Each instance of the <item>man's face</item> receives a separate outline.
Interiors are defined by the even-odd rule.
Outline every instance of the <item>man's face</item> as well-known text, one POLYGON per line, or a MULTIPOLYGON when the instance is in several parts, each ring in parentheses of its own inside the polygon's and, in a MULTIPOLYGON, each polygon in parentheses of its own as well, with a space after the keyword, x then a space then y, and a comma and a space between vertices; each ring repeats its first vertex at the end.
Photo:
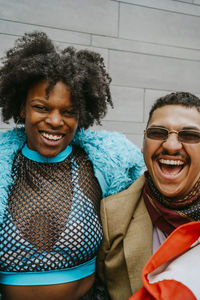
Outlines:
MULTIPOLYGON (((155 185, 162 194, 168 197, 183 196, 187 194, 192 188, 200 176, 200 143, 186 144, 179 141, 176 133, 172 133, 168 135, 168 139, 164 141, 151 139, 145 136, 144 139, 144 143, 143 152, 146 165, 155 185)), ((179 131, 183 129, 200 130, 200 114, 195 107, 190 108, 179 105, 166 105, 155 110, 149 122, 148 127, 162 127, 171 130, 179 131)))

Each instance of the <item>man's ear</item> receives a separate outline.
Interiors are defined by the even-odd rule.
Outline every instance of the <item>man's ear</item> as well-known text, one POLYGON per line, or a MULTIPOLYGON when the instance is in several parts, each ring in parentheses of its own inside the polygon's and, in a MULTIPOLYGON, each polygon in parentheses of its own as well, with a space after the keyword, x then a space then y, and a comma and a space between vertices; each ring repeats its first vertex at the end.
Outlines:
POLYGON ((141 149, 141 153, 143 154, 144 153, 145 141, 145 136, 143 136, 143 143, 141 149))

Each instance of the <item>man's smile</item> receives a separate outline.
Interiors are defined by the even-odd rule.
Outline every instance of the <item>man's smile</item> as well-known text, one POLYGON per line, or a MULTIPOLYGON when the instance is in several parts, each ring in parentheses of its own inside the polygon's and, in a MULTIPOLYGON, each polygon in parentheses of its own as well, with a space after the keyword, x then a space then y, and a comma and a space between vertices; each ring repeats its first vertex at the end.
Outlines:
POLYGON ((183 160, 177 159, 167 159, 161 158, 156 161, 156 162, 160 171, 159 173, 165 177, 167 176, 168 179, 170 179, 170 176, 174 181, 174 177, 176 177, 182 173, 181 171, 183 170, 186 164, 183 160))
POLYGON ((160 159, 159 162, 160 164, 173 165, 171 166, 178 165, 182 165, 185 163, 183 161, 179 160, 173 160, 165 159, 167 160, 163 159, 160 159))

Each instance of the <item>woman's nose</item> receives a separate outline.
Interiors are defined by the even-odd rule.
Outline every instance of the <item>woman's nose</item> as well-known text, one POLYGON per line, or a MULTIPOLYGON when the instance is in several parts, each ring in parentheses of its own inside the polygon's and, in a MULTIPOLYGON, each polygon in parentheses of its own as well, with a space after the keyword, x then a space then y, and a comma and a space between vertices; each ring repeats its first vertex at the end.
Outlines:
POLYGON ((46 119, 46 122, 47 124, 52 126, 53 127, 59 127, 63 125, 64 123, 62 116, 60 113, 61 112, 55 111, 53 111, 49 113, 46 119))

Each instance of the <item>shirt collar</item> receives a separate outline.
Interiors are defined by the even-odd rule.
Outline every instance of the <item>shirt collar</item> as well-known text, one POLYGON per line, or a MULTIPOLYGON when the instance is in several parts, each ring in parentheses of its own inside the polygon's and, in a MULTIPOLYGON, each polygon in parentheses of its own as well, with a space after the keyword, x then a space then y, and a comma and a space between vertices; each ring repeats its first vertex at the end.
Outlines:
POLYGON ((66 149, 61 152, 57 155, 53 157, 46 157, 40 154, 36 151, 29 149, 26 143, 22 149, 22 154, 29 159, 35 161, 35 162, 48 163, 55 163, 64 161, 70 154, 72 151, 72 146, 70 145, 67 146, 66 149))

